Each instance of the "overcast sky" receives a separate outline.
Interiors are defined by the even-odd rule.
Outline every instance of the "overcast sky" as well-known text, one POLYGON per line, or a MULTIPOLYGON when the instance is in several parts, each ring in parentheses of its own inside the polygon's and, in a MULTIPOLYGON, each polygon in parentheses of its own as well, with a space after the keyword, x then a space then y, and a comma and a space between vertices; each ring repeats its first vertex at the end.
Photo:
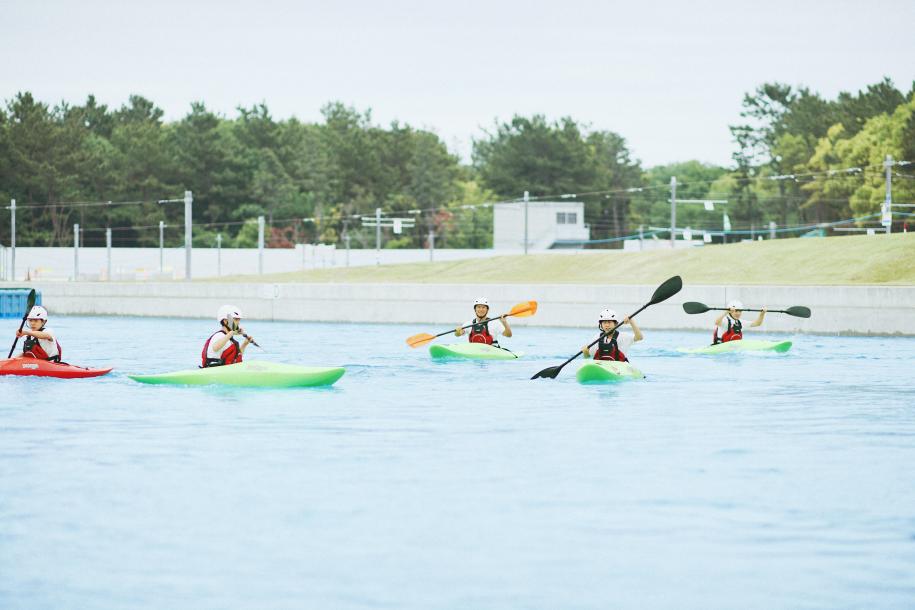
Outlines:
POLYGON ((857 90, 886 76, 907 91, 915 77, 915 2, 908 0, 877 2, 737 2, 486 1, 412 2, 396 0, 313 2, 285 0, 224 0, 220 2, 0 0, 4 25, 0 43, 0 95, 5 101, 20 91, 31 90, 41 101, 82 103, 90 92, 111 106, 120 106, 132 92, 142 94, 163 108, 168 119, 181 118, 195 99, 232 118, 237 106, 266 102, 275 117, 319 121, 321 106, 334 99, 372 112, 374 121, 385 125, 394 119, 436 131, 456 153, 469 160, 471 142, 498 119, 541 113, 552 119, 564 116, 624 135, 636 157, 648 166, 689 159, 728 165, 733 147, 727 125, 738 121, 742 95, 767 80, 806 85, 830 97, 842 90, 857 90))

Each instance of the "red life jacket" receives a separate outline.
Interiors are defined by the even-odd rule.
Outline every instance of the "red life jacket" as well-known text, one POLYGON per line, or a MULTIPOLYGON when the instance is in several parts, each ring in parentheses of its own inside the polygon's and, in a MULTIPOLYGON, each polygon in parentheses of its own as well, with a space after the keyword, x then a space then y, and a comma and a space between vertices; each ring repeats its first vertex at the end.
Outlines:
POLYGON ((208 350, 210 343, 215 336, 225 331, 218 331, 207 339, 203 347, 201 358, 202 363, 200 368, 205 368, 240 363, 243 359, 239 344, 234 338, 230 338, 226 346, 217 359, 207 357, 208 350))
POLYGON ((477 323, 475 322, 470 329, 469 338, 469 342, 474 343, 484 343, 492 346, 495 342, 493 337, 488 330, 488 322, 477 323))
POLYGON ((716 325, 713 335, 713 344, 715 344, 737 340, 742 340, 742 324, 740 320, 733 320, 729 315, 725 317, 728 327, 719 339, 718 328, 716 325))
POLYGON ((593 360, 611 360, 615 361, 628 362, 628 360, 624 353, 620 350, 617 341, 618 332, 614 332, 612 336, 609 335, 601 337, 598 343, 598 347, 593 356, 593 360))
MULTIPOLYGON (((57 346, 58 354, 51 358, 41 346, 38 339, 31 336, 27 336, 24 342, 23 349, 23 356, 29 356, 37 359, 55 362, 61 362, 62 350, 59 343, 54 339, 57 346)), ((44 325, 39 331, 39 332, 44 330, 44 325)))

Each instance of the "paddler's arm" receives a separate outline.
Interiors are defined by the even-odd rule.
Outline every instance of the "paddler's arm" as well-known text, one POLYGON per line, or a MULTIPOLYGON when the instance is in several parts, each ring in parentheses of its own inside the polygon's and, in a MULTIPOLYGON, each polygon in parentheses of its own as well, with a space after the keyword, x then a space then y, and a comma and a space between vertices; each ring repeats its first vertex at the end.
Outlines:
POLYGON ((507 320, 506 314, 504 314, 500 317, 500 321, 503 326, 503 336, 508 337, 512 337, 512 331, 507 320))
POLYGON ((37 339, 46 340, 52 340, 55 338, 51 334, 46 332, 40 331, 35 331, 28 329, 24 329, 22 330, 17 330, 16 336, 19 337, 27 336, 31 336, 37 339))
POLYGON ((760 312, 758 318, 749 326, 756 327, 760 326, 763 322, 767 311, 767 307, 763 307, 760 312))
POLYGON ((637 324, 632 320, 627 317, 623 319, 623 324, 629 324, 633 330, 633 342, 637 342, 643 340, 643 335, 640 330, 637 324))
POLYGON ((224 329, 222 336, 213 340, 211 344, 211 348, 214 353, 219 353, 235 333, 237 331, 225 331, 224 329))
POLYGON ((716 318, 715 323, 715 327, 721 327, 722 322, 727 315, 729 313, 726 311, 716 318))

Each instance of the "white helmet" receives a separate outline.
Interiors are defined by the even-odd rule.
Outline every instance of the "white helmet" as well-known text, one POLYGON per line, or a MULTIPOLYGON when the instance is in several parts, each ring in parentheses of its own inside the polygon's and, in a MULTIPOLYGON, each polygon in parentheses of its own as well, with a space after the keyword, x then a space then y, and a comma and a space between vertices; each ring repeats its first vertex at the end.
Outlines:
POLYGON ((242 314, 240 309, 234 306, 230 305, 223 305, 217 312, 217 321, 221 323, 221 322, 230 318, 241 318, 242 314))
POLYGON ((620 319, 618 315, 614 310, 610 309, 605 309, 600 312, 599 317, 599 322, 606 321, 612 321, 619 325, 620 323, 620 319))
POLYGON ((47 321, 48 319, 48 313, 46 309, 39 305, 37 305, 32 307, 30 311, 28 312, 27 319, 31 320, 32 319, 47 321))
POLYGON ((481 305, 486 306, 488 309, 490 306, 488 299, 485 297, 479 297, 474 301, 473 306, 476 307, 477 305, 481 305))
POLYGON ((743 310, 744 308, 744 304, 739 300, 734 299, 729 302, 728 301, 727 308, 730 309, 743 310))

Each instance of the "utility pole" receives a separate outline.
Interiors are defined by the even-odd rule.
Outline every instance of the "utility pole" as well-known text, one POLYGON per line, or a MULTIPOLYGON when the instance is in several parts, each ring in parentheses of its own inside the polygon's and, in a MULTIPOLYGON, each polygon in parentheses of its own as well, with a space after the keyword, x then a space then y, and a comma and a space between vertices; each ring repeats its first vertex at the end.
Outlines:
POLYGON ((12 198, 10 207, 11 213, 11 257, 9 279, 11 281, 15 281, 16 248, 16 200, 12 198))
POLYGON ((74 281, 78 281, 79 273, 79 242, 80 226, 77 222, 74 226, 74 281))
POLYGON ((884 163, 885 171, 885 200, 883 206, 883 214, 882 223, 886 229, 886 233, 889 234, 892 232, 892 168, 894 164, 892 155, 886 155, 884 163))
POLYGON ((221 276, 221 249, 222 237, 221 233, 217 233, 216 239, 217 249, 217 277, 221 276))
POLYGON ((263 273, 264 238, 265 222, 265 216, 258 216, 257 220, 258 226, 258 272, 261 276, 263 273))
POLYGON ((160 251, 159 272, 160 274, 164 273, 164 231, 165 225, 164 221, 159 221, 159 247, 160 251))
POLYGON ((192 211, 193 197, 191 191, 185 191, 184 196, 185 232, 185 247, 186 251, 185 278, 189 282, 192 278, 192 211))
POLYGON ((381 209, 379 206, 376 210, 375 218, 376 230, 376 265, 380 265, 381 234, 381 209))
POLYGON ((107 281, 111 281, 112 265, 111 266, 112 254, 112 231, 110 227, 106 229, 106 243, 107 265, 107 281))
POLYGON ((523 199, 524 203, 524 255, 528 255, 528 221, 529 199, 529 191, 524 191, 523 199))
POLYGON ((429 233, 429 244, 430 262, 434 262, 434 258, 435 236, 434 229, 430 226, 429 233))
POLYGON ((677 184, 676 177, 672 176, 670 181, 671 201, 671 216, 670 239, 671 249, 675 249, 676 229, 676 188, 677 184))

